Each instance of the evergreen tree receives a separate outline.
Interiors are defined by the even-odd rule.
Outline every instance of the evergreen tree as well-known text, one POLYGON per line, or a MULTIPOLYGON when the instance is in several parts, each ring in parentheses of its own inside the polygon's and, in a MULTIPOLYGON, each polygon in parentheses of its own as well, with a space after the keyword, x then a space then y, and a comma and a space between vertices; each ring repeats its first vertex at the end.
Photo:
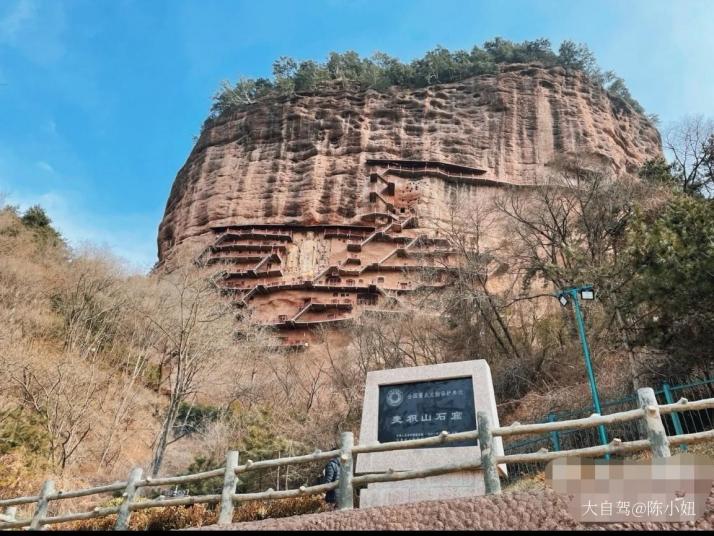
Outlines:
POLYGON ((500 64, 521 63, 539 63, 546 66, 561 65, 567 69, 582 71, 594 82, 614 96, 623 100, 640 113, 643 109, 631 95, 623 80, 610 71, 602 72, 598 66, 593 54, 586 45, 567 40, 562 43, 557 54, 553 51, 549 40, 544 38, 517 43, 500 37, 484 42, 482 49, 475 45, 471 51, 461 50, 451 51, 440 45, 429 51, 421 58, 405 63, 382 52, 377 52, 369 58, 361 58, 356 51, 331 52, 326 62, 321 63, 310 60, 300 62, 284 55, 273 63, 273 80, 241 78, 234 86, 224 82, 215 96, 211 111, 213 118, 240 106, 253 103, 261 97, 273 93, 286 95, 299 91, 313 91, 325 81, 339 81, 344 88, 352 85, 382 91, 393 85, 413 88, 458 81, 473 76, 497 72, 500 64))

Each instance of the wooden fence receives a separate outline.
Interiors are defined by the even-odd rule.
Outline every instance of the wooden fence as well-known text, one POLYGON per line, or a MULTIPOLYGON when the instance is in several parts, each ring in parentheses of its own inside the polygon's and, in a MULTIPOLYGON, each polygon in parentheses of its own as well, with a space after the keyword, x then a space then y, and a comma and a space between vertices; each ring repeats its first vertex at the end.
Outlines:
POLYGON ((325 452, 319 451, 305 455, 239 464, 239 452, 227 452, 225 467, 189 475, 157 478, 143 477, 141 468, 132 469, 126 481, 75 491, 56 491, 52 480, 45 481, 39 495, 0 500, 0 508, 5 508, 4 514, 0 515, 0 530, 27 527, 34 531, 46 525, 117 515, 114 530, 126 530, 132 511, 159 507, 200 504, 219 504, 218 524, 231 523, 235 504, 247 501, 277 499, 320 494, 337 488, 338 509, 353 509, 354 488, 377 482, 391 482, 477 469, 483 469, 487 494, 500 493, 501 489, 497 468, 499 464, 545 462, 562 457, 596 457, 608 454, 623 454, 650 449, 655 457, 670 456, 669 447, 714 440, 714 430, 667 437, 660 415, 670 413, 714 408, 714 398, 692 401, 681 399, 674 404, 658 405, 651 387, 638 390, 639 408, 609 415, 594 414, 588 418, 526 425, 518 423, 503 427, 492 427, 487 413, 478 411, 478 430, 456 433, 441 432, 438 436, 415 440, 354 446, 352 432, 341 433, 340 449, 325 452), (551 452, 545 449, 538 452, 497 456, 492 449, 493 438, 590 428, 639 419, 647 439, 625 442, 615 438, 608 444, 580 449, 551 452), (478 438, 481 456, 472 462, 448 464, 428 469, 367 474, 355 477, 353 471, 353 456, 358 454, 418 448, 478 438), (333 459, 338 458, 341 466, 340 479, 335 482, 289 490, 236 494, 237 475, 251 471, 333 459), (142 501, 134 501, 138 489, 194 482, 223 476, 224 484, 220 494, 142 501), (48 517, 49 502, 53 501, 121 491, 122 502, 116 507, 95 507, 92 511, 48 517), (16 506, 35 503, 33 516, 28 519, 16 519, 16 506))

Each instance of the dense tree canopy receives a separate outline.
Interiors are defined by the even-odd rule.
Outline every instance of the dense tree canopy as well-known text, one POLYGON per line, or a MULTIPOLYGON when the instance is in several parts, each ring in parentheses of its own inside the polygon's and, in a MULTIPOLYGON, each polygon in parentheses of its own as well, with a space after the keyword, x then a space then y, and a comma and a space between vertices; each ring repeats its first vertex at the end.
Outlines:
POLYGON ((632 223, 628 231, 629 246, 626 252, 631 259, 634 276, 630 299, 632 303, 640 304, 640 311, 645 313, 641 338, 643 343, 660 346, 684 354, 691 360, 695 360, 710 352, 714 319, 714 201, 708 198, 677 193, 655 218, 641 213, 632 223))
POLYGON ((414 88, 457 81, 472 76, 496 72, 499 64, 538 62, 547 66, 559 65, 567 69, 581 71, 611 94, 624 100, 640 113, 644 110, 631 95, 623 80, 610 71, 602 72, 598 66, 593 54, 586 45, 567 40, 562 43, 557 53, 553 51, 549 40, 544 38, 518 43, 498 37, 484 43, 482 47, 474 46, 471 51, 461 50, 451 51, 439 45, 421 58, 405 63, 382 52, 377 52, 368 58, 361 58, 354 50, 341 53, 331 52, 324 64, 311 60, 300 61, 284 56, 273 62, 273 79, 260 78, 254 79, 241 77, 235 85, 224 80, 215 96, 211 111, 213 118, 242 104, 248 104, 265 95, 312 91, 327 81, 340 81, 344 84, 353 84, 359 87, 382 90, 395 85, 414 88))

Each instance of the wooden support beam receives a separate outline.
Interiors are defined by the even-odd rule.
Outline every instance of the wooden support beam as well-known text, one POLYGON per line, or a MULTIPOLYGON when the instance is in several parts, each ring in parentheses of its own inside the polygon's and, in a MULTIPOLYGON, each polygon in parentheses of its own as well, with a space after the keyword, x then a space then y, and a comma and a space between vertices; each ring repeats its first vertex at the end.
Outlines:
POLYGON ((125 490, 122 496, 123 500, 119 508, 117 518, 114 526, 114 530, 127 530, 131 513, 130 508, 138 489, 137 484, 140 480, 143 474, 142 468, 136 467, 130 472, 125 490))
POLYGON ((393 482, 447 474, 459 471, 476 470, 481 468, 481 461, 472 461, 472 462, 452 464, 425 469, 405 471, 389 471, 385 473, 372 473, 359 476, 353 479, 353 486, 358 487, 371 483, 388 482, 393 482))
POLYGON ((237 482, 236 473, 236 468, 238 467, 239 455, 238 451, 229 451, 226 455, 226 461, 224 479, 220 507, 220 512, 218 520, 219 525, 231 524, 234 510, 233 495, 235 494, 237 482))
POLYGON ((311 454, 278 459, 253 462, 249 460, 243 465, 236 467, 236 475, 244 472, 253 470, 273 468, 277 467, 332 459, 340 454, 340 450, 324 451, 317 450, 311 454))
POLYGON ((667 437, 664 425, 661 418, 657 401, 653 388, 645 387, 637 390, 639 404, 644 413, 643 420, 646 430, 647 438, 650 443, 650 447, 655 458, 663 458, 671 456, 667 437))
POLYGON ((339 510, 353 509, 353 499, 354 495, 352 482, 353 478, 353 457, 352 450, 354 443, 352 432, 342 432, 341 436, 340 453, 339 462, 340 460, 340 470, 339 485, 337 495, 337 505, 339 510))
POLYGON ((47 513, 50 499, 49 496, 54 493, 54 480, 46 480, 43 484, 34 514, 33 515, 29 526, 30 530, 40 530, 42 526, 42 522, 47 513))
POLYGON ((493 447, 493 436, 491 430, 491 423, 488 413, 480 410, 477 414, 477 423, 481 456, 481 464, 483 469, 486 495, 501 493, 500 479, 498 473, 496 457, 493 447))

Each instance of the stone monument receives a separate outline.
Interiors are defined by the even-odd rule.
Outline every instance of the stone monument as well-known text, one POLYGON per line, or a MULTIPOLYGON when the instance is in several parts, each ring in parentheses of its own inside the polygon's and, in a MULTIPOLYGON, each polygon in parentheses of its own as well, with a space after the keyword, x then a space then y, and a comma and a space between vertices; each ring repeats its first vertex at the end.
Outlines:
MULTIPOLYGON (((495 397, 489 366, 485 360, 468 361, 368 372, 367 377, 359 441, 361 445, 418 439, 435 436, 445 430, 451 433, 476 430, 476 411, 487 411, 493 427, 499 426, 495 397)), ((360 492, 360 507, 381 506, 421 501, 472 496, 486 494, 482 471, 460 471, 454 473, 404 481, 370 484, 360 492)), ((455 463, 480 460, 480 449, 475 439, 422 448, 357 454, 356 473, 382 473, 391 469, 395 471, 425 469, 455 463)), ((494 440, 494 448, 497 455, 503 455, 502 439, 497 436, 494 440)), ((500 465, 499 474, 506 474, 506 465, 500 465)))

